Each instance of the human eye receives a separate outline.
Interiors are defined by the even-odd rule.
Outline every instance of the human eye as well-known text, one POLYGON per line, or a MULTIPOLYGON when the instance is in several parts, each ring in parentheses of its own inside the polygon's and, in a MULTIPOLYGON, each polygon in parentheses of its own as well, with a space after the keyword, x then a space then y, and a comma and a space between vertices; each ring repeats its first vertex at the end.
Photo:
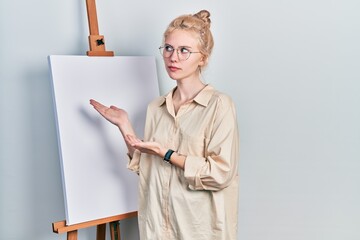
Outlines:
POLYGON ((180 48, 180 53, 183 54, 188 54, 190 52, 187 48, 183 47, 180 48))
POLYGON ((170 45, 165 45, 164 48, 165 51, 168 52, 173 52, 174 50, 174 48, 170 45))

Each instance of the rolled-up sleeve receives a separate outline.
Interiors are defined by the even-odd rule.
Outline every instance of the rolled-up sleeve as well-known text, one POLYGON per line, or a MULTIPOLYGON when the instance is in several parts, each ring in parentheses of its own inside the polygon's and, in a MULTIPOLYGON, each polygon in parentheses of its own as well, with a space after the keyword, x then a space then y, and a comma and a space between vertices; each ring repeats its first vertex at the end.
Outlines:
POLYGON ((213 123, 210 139, 205 149, 205 156, 195 156, 187 155, 184 168, 184 175, 189 185, 189 188, 193 190, 205 190, 218 191, 223 189, 230 185, 234 178, 238 173, 239 143, 239 138, 235 107, 231 100, 227 101, 222 101, 217 110, 213 123))
POLYGON ((140 151, 136 149, 133 154, 132 158, 128 155, 127 154, 128 158, 128 161, 127 168, 132 171, 137 173, 138 175, 139 173, 139 168, 141 152, 140 151))

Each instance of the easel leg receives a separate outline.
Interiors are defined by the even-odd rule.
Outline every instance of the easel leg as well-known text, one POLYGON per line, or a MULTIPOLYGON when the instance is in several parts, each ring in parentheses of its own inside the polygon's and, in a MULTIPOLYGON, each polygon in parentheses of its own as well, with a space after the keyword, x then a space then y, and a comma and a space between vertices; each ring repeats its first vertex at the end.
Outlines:
POLYGON ((97 235, 96 240, 105 240, 106 232, 106 224, 99 224, 101 225, 97 225, 97 235))
POLYGON ((77 230, 75 230, 73 231, 67 232, 67 240, 77 240, 77 230))
POLYGON ((109 224, 110 228, 111 240, 121 240, 120 229, 120 225, 118 221, 114 221, 109 224))

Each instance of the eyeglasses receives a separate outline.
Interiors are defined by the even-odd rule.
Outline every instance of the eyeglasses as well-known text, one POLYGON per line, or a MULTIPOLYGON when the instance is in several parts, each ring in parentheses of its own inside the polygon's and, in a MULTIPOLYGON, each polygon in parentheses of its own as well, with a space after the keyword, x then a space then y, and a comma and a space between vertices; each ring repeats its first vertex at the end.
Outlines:
POLYGON ((175 50, 173 46, 166 44, 167 45, 161 46, 159 47, 160 55, 161 53, 164 58, 170 58, 174 52, 176 50, 177 54, 178 57, 180 61, 184 61, 188 59, 192 53, 201 53, 199 52, 194 52, 188 51, 190 50, 185 47, 180 47, 175 50))

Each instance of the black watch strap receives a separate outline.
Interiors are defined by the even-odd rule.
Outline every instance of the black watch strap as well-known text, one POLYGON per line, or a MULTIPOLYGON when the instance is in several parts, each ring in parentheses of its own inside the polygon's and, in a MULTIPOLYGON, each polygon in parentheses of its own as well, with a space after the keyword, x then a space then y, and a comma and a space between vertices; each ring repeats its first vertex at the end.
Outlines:
POLYGON ((174 150, 169 149, 166 153, 164 157, 164 161, 168 163, 170 163, 170 160, 171 156, 174 152, 174 150))

